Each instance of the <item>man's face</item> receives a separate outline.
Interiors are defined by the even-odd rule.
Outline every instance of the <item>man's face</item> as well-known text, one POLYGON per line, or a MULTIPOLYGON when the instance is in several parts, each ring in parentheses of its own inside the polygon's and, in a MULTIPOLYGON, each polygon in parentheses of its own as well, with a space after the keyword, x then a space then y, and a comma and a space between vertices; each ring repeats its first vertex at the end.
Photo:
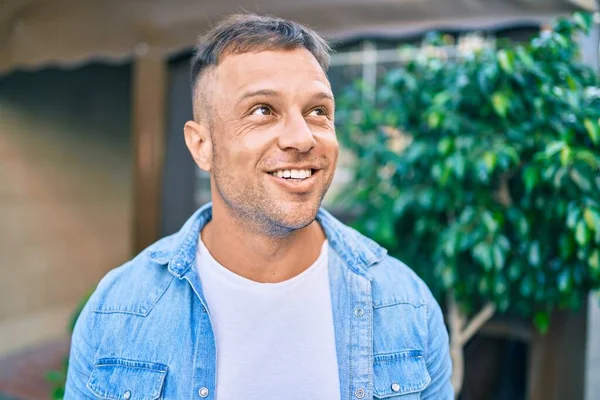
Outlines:
POLYGON ((313 221, 333 177, 338 156, 338 146, 334 125, 334 103, 329 81, 316 59, 305 49, 268 51, 227 56, 214 71, 208 95, 210 104, 212 152, 211 172, 216 193, 235 214, 252 221, 269 234, 280 234, 304 227, 313 221))

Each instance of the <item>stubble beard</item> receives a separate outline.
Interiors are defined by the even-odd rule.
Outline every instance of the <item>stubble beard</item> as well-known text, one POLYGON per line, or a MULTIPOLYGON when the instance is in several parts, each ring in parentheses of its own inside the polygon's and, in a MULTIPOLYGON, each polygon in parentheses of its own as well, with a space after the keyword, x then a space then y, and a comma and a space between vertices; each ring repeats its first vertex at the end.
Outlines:
POLYGON ((304 217, 296 219, 290 217, 286 211, 282 209, 275 199, 268 195, 268 191, 260 184, 254 187, 250 187, 239 181, 229 174, 225 172, 213 142, 212 157, 212 178, 218 194, 230 211, 248 230, 272 237, 284 237, 311 224, 314 220, 323 199, 329 187, 330 181, 319 197, 316 205, 308 207, 303 204, 303 210, 313 209, 304 217))

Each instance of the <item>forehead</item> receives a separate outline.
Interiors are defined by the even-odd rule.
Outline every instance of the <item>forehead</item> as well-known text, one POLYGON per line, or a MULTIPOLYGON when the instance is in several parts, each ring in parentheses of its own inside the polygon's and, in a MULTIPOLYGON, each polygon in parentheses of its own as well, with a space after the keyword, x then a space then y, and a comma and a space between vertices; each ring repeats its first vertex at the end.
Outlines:
POLYGON ((322 86, 330 91, 330 84, 324 71, 314 56, 307 50, 303 48, 298 49, 267 51, 227 55, 217 67, 215 71, 216 80, 221 90, 232 92, 244 90, 251 86, 278 85, 289 88, 307 86, 322 86))

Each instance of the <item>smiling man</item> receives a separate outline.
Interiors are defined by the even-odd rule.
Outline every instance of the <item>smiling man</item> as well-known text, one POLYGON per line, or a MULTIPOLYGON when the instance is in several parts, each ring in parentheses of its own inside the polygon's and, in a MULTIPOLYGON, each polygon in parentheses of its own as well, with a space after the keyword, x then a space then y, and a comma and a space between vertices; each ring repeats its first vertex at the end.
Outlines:
POLYGON ((403 263, 386 255, 385 249, 339 222, 319 206, 333 178, 339 153, 334 124, 335 103, 326 73, 330 48, 317 33, 297 23, 275 18, 245 14, 229 17, 200 40, 191 68, 195 118, 184 126, 185 141, 197 165, 211 175, 212 203, 200 208, 177 233, 158 242, 104 278, 79 317, 73 336, 65 399, 182 399, 255 400, 276 399, 297 400, 372 399, 453 399, 448 339, 440 308, 423 282, 403 263))

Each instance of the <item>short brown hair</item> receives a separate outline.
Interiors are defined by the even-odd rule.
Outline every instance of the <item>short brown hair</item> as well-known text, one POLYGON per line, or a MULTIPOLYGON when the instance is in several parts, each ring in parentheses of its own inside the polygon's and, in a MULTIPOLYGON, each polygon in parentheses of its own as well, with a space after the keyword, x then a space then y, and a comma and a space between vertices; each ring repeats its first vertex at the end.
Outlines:
POLYGON ((301 48, 307 49, 316 59, 325 72, 329 66, 331 48, 325 40, 313 30, 299 23, 279 18, 268 16, 261 16, 250 13, 232 15, 221 22, 198 41, 191 63, 191 84, 193 93, 202 74, 209 67, 218 65, 220 58, 227 54, 238 54, 274 50, 283 50, 301 48))

